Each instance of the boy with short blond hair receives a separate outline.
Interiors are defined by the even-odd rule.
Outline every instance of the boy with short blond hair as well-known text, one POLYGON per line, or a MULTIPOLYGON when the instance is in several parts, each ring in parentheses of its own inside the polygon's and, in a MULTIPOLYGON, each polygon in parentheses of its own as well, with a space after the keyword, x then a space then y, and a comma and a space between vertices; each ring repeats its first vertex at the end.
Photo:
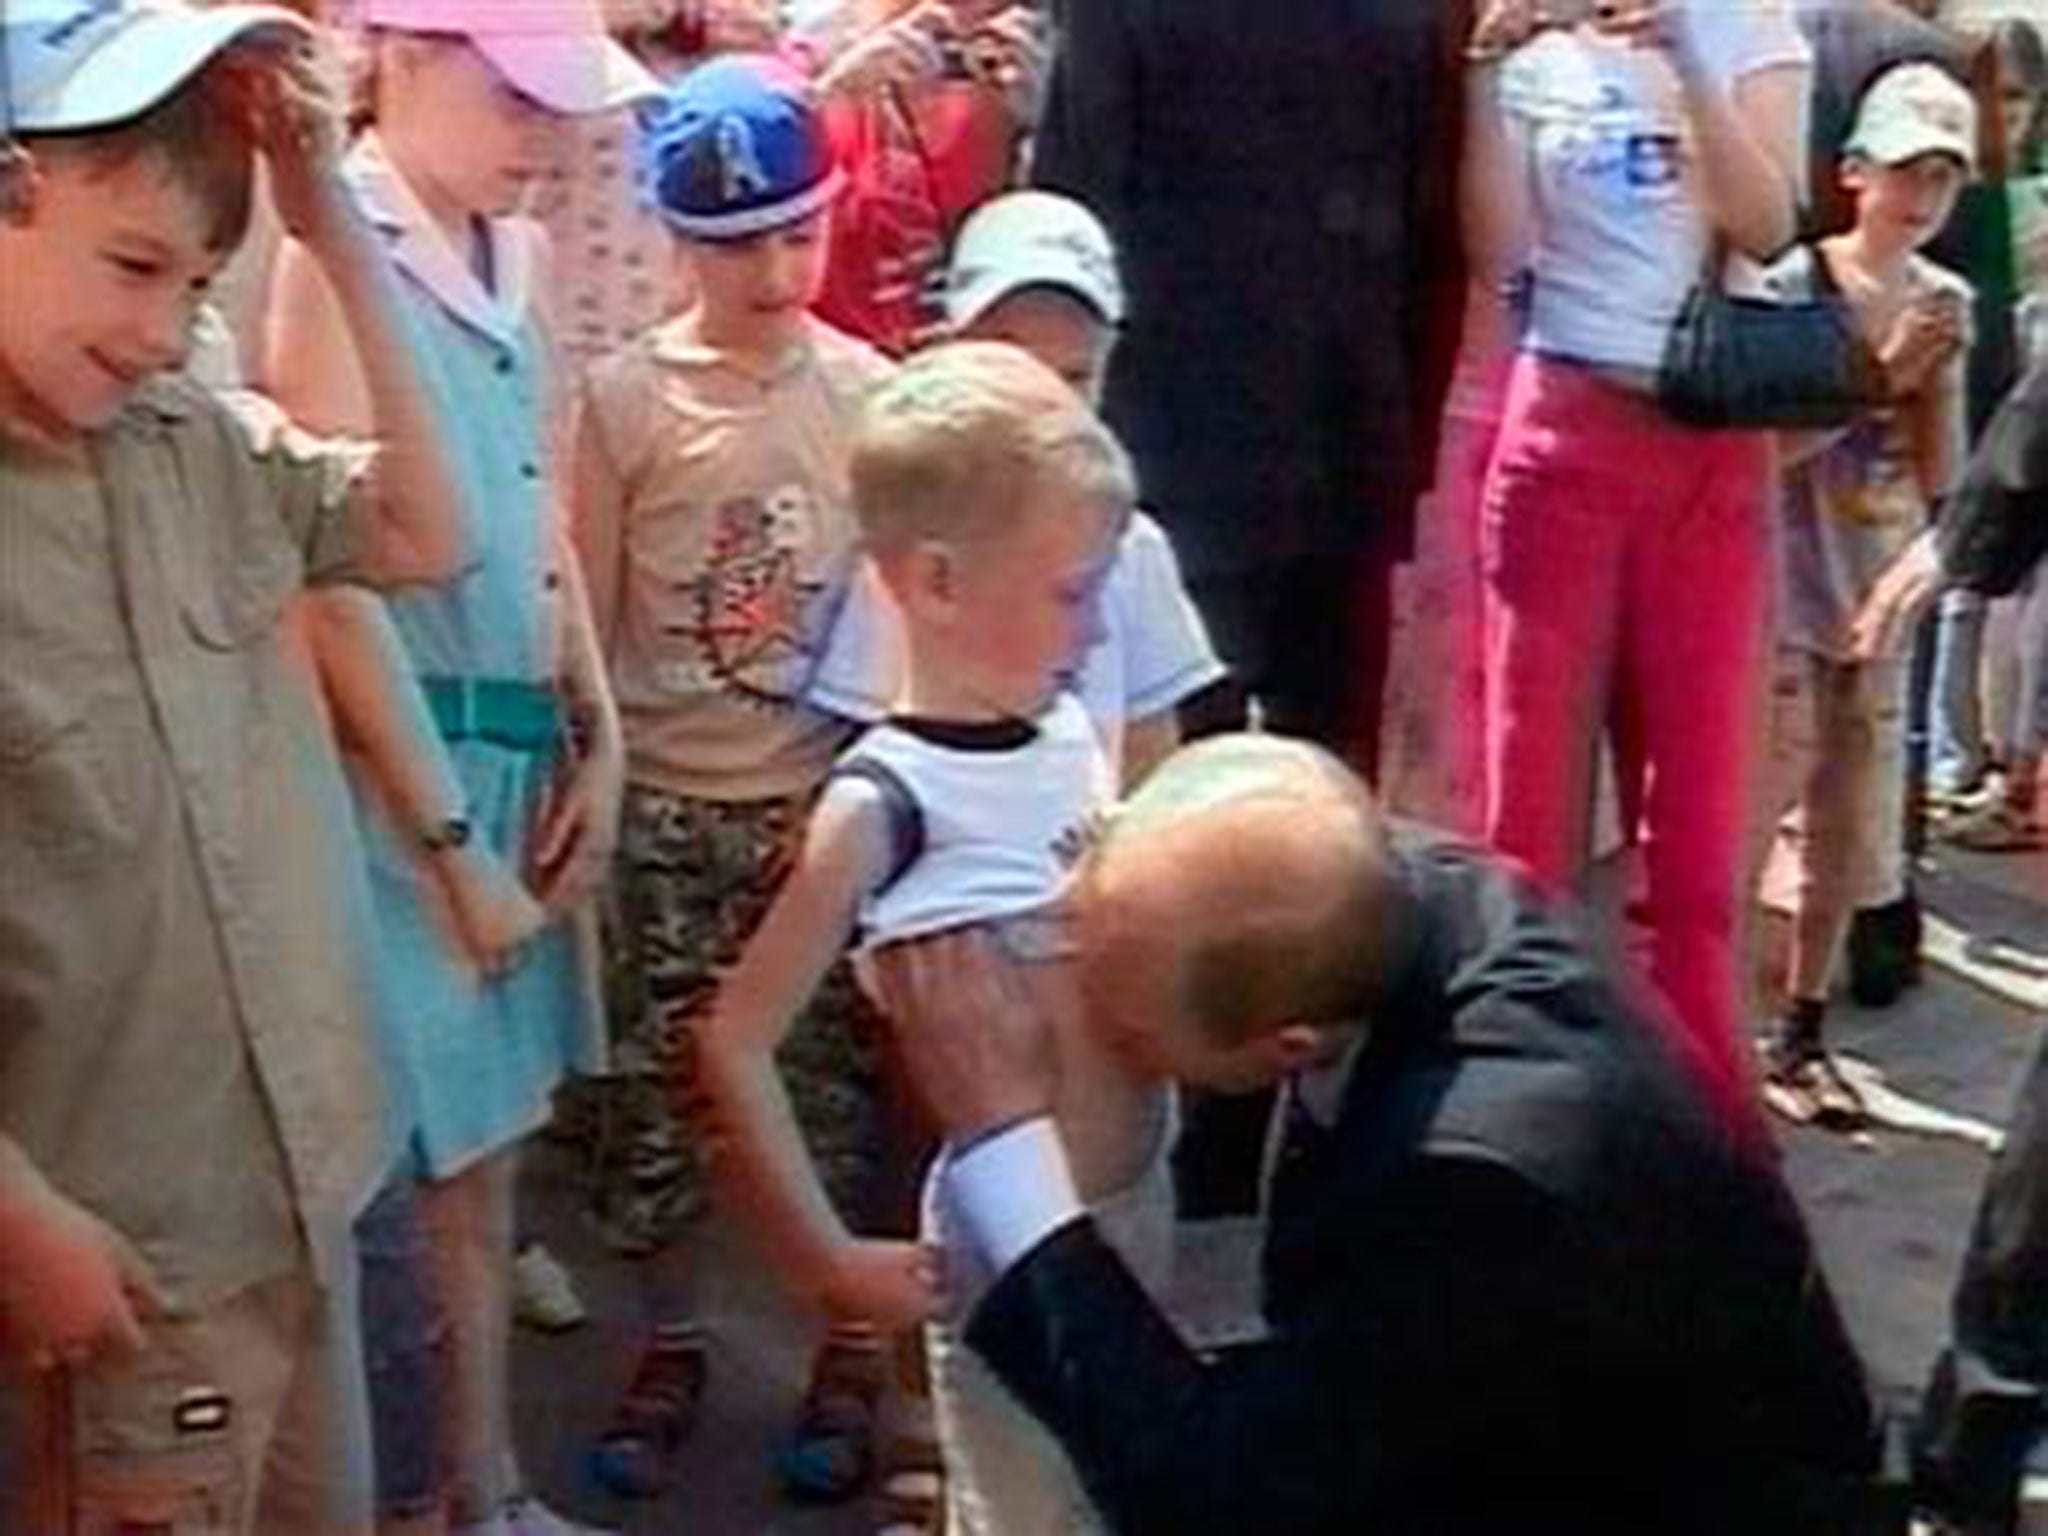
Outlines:
POLYGON ((722 988, 698 1041, 701 1070, 750 1215, 780 1258, 788 1284, 833 1311, 897 1328, 926 1320, 949 1528, 963 1535, 1091 1529, 1089 1501, 1057 1448, 963 1346, 957 1328, 982 1286, 953 1216, 928 1178, 922 1245, 860 1240, 836 1221, 811 1171, 774 1073, 774 1051, 816 980, 849 944, 862 952, 960 927, 987 926, 1024 965, 1027 982, 1059 1023, 1058 1123, 1082 1194, 1147 1283, 1162 1285, 1171 1255, 1170 1100, 1083 1030, 1059 903, 1113 790, 1095 725, 1068 685, 1099 633, 1098 601, 1135 502, 1135 478, 1121 446, 1073 391, 1027 352, 1003 343, 956 342, 913 357, 868 399, 853 439, 851 473, 864 547, 901 616, 907 660, 895 709, 843 755, 811 818, 797 869, 722 988), (930 1247, 944 1252, 943 1296, 930 1247))
MULTIPOLYGON (((1126 306, 1116 252, 1107 230, 1085 205, 1058 194, 1028 189, 1002 194, 977 207, 958 232, 945 277, 944 306, 948 331, 954 339, 1008 342, 1022 348, 1061 377, 1091 407, 1098 405, 1126 306)), ((1130 518, 1102 595, 1103 636, 1084 656, 1072 685, 1096 724, 1121 789, 1130 790, 1179 743, 1181 709, 1196 709, 1228 677, 1184 584, 1173 546, 1161 526, 1141 509, 1130 518)), ((877 720, 890 710, 902 663, 900 625, 872 573, 853 589, 813 686, 813 697, 854 719, 877 720)))
POLYGON ((19 1389, 47 1448, 8 1529, 359 1532, 369 1528, 350 1225, 386 1161, 327 822, 339 771, 277 643, 280 614, 303 585, 442 580, 459 557, 445 463, 404 349, 386 258, 338 179, 338 129, 295 15, 270 7, 13 0, 0 16, 7 116, 25 151, 0 177, 0 800, 0 1286, 0 1348, 27 1370, 19 1389), (238 416, 179 374, 203 292, 242 236, 259 152, 282 218, 322 265, 368 355, 380 450, 375 460, 238 416))

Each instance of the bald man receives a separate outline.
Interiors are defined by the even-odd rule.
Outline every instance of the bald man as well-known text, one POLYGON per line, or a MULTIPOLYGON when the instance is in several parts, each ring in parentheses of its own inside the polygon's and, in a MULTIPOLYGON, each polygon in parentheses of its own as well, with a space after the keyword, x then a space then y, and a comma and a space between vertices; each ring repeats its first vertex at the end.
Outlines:
POLYGON ((1267 1341, 1205 1357, 1191 1353, 1097 1234, 1080 1206, 1046 1110, 1051 1090, 1047 1032, 993 946, 961 934, 885 956, 882 978, 911 1069, 945 1120, 954 1153, 945 1188, 998 1280, 971 1318, 968 1340, 1063 1444, 1116 1532, 1184 1536, 1370 1531, 1376 1536, 1526 1536, 1533 1532, 1819 1536, 1858 1529, 1875 1461, 1865 1383, 1788 1192, 1761 1156, 1731 1147, 1632 1000, 1602 973, 1567 919, 1495 856, 1381 820, 1361 785, 1316 749, 1268 737, 1224 737, 1187 749, 1163 766, 1116 819, 1082 873, 1075 898, 1090 1026, 1142 1070, 1213 1088, 1286 1081, 1287 1128, 1271 1182, 1263 1260, 1267 1341))

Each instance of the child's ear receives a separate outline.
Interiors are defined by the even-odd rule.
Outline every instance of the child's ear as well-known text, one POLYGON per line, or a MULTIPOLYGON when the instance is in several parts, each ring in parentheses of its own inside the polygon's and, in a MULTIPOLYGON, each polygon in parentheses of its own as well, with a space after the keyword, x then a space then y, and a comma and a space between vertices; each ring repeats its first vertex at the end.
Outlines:
POLYGON ((0 222, 22 226, 29 222, 40 194, 42 175, 33 155, 17 141, 8 140, 0 143, 0 222))
POLYGON ((1861 157, 1853 154, 1844 157, 1838 163, 1835 174, 1840 188, 1851 193, 1861 192, 1868 183, 1865 164, 1861 157))
POLYGON ((937 539, 927 539, 919 542, 910 553, 914 574, 915 588, 921 596, 938 603, 949 604, 956 599, 959 585, 959 564, 956 552, 951 545, 937 539))

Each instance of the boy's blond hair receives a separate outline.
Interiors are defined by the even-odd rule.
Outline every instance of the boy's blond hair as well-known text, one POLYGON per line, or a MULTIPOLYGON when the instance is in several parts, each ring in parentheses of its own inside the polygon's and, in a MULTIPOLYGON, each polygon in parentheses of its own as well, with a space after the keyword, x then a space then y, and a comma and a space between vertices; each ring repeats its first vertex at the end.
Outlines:
POLYGON ((872 552, 887 556, 929 541, 957 544, 985 541, 1016 527, 1027 501, 1048 486, 1072 494, 1075 501, 1125 511, 1136 503, 1135 475, 1128 456, 1113 434, 1059 377, 1024 350, 1004 343, 963 341, 944 344, 912 358, 867 398, 850 443, 852 490, 863 538, 872 552))

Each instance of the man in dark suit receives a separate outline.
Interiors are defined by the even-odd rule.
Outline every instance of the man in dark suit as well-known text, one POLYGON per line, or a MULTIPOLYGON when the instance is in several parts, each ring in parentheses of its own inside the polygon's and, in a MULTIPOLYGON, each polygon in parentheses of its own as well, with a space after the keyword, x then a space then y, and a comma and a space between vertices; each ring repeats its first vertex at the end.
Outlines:
POLYGON ((1054 7, 1060 37, 1035 153, 1034 180, 1089 203, 1115 236, 1132 303, 1108 384, 1105 413, 1135 454, 1150 504, 1172 536, 1193 594, 1223 654, 1274 727, 1322 741, 1369 768, 1374 758, 1384 663, 1388 567, 1407 550, 1412 503, 1426 481, 1463 298, 1455 202, 1462 104, 1458 77, 1470 10, 1467 0, 1072 0, 1054 7))
POLYGON ((1866 1386, 1793 1203, 1760 1144, 1734 1146, 1669 1059, 1639 1006, 1602 972, 1566 919, 1496 855, 1381 822, 1363 787, 1320 751, 1269 736, 1204 742, 1170 759, 1119 814, 1083 873, 1076 900, 1089 1027, 1139 1071, 1225 1088, 1287 1078, 1288 1127, 1272 1177, 1264 1253, 1265 1342, 1198 1357, 1148 1300, 1078 1206, 1046 1107, 1054 1074, 1043 1025, 991 944, 956 935, 884 957, 881 976, 909 1065, 948 1125, 954 1153, 944 1188, 997 1280, 969 1320, 968 1341, 1065 1446, 1113 1530, 1146 1536, 1350 1532, 1405 1536, 1607 1532, 1819 1536, 1856 1529, 1874 1460, 1866 1386))
MULTIPOLYGON (((2048 1503, 2048 1043, 2044 1043, 2026 1077, 2004 1147, 1986 1182, 1952 1306, 1953 1339, 1936 1364, 1916 1432, 1915 1461, 1922 1499, 1939 1517, 1932 1530, 1943 1536, 2009 1536, 2020 1526, 2023 1490, 2030 1510, 2048 1503)), ((2048 559, 2048 356, 2037 358, 1992 418, 1937 524, 1878 580, 1856 624, 1858 654, 1876 657, 1894 649, 1942 588, 1954 585, 1997 597, 2012 593, 2048 559)), ((2048 769, 2041 770, 2037 793, 2048 792, 2048 769)))

